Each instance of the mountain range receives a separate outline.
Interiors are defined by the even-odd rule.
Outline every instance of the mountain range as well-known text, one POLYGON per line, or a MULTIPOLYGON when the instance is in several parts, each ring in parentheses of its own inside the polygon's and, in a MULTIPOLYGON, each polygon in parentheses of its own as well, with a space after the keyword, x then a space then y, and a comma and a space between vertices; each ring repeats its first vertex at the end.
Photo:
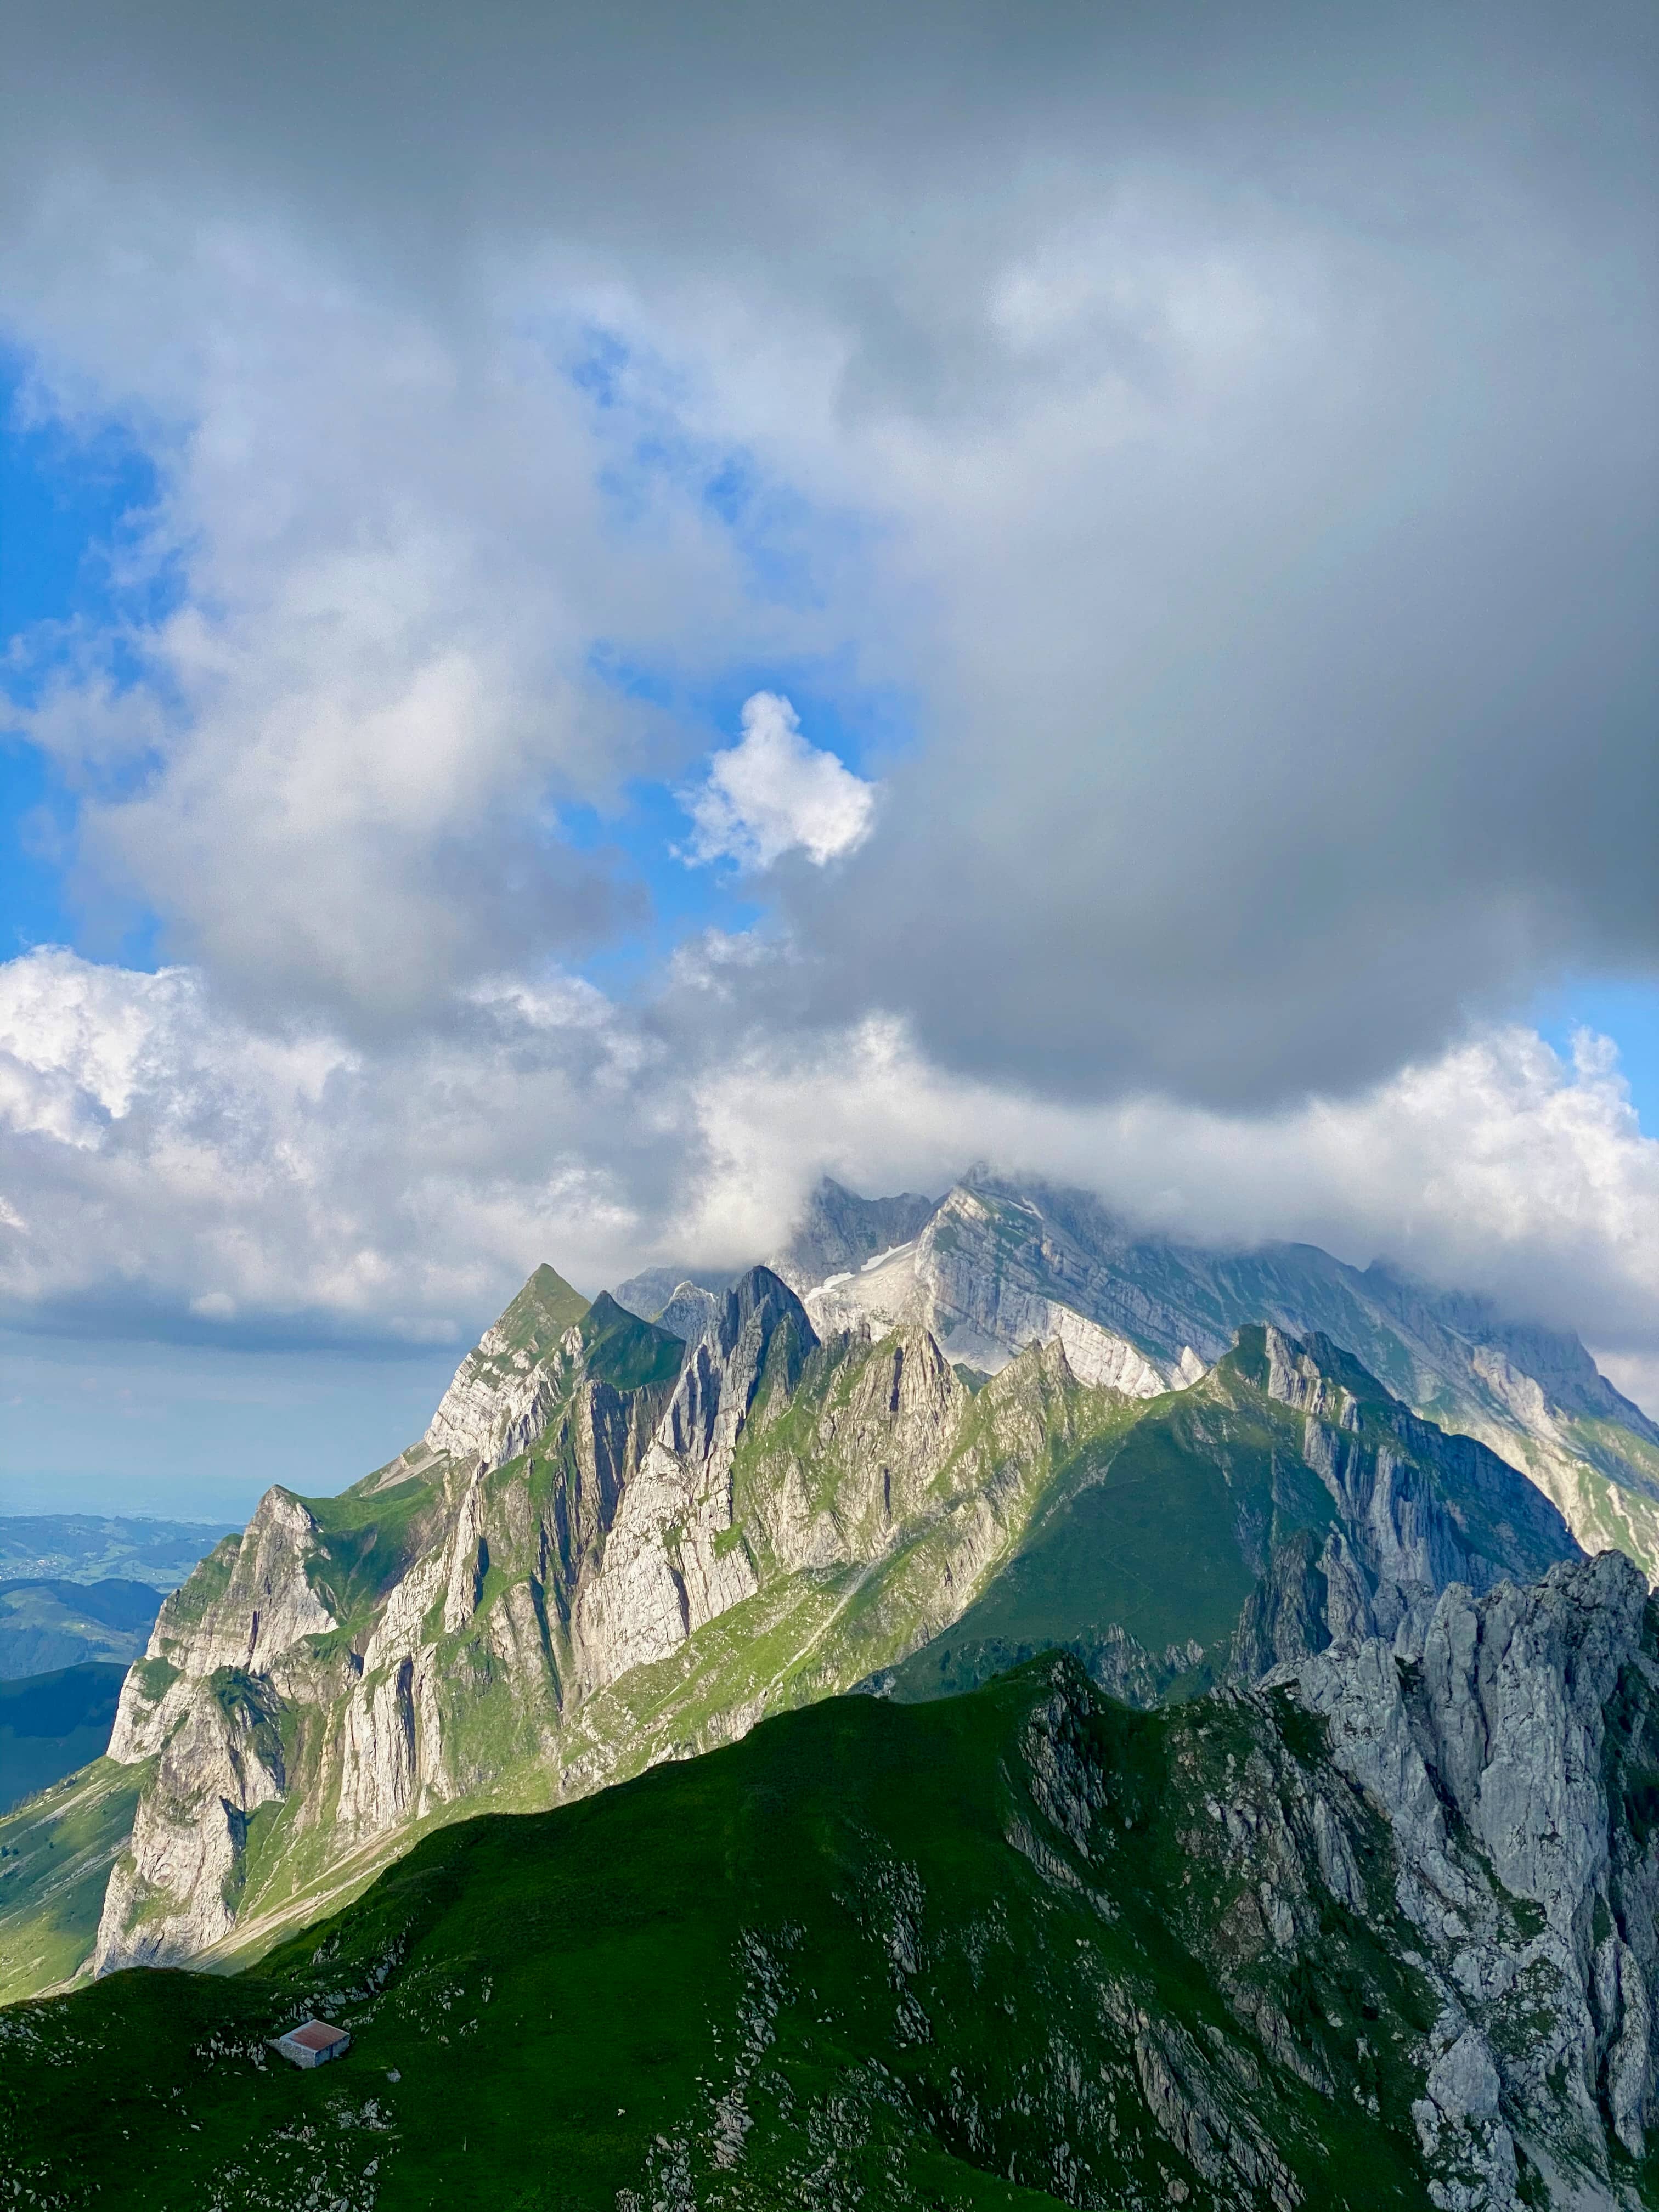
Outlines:
MULTIPOLYGON (((1046 2150, 1042 2202, 1154 2203, 1158 2158, 1196 2203, 1313 2203, 1293 2159, 1295 2081, 1380 2122, 1403 2189, 1342 2200, 1478 2205, 1627 2202, 1653 2117, 1659 1769, 1648 1717, 1659 1638, 1645 1583, 1659 1566, 1659 1430, 1601 1376, 1578 1342, 1299 1245, 1229 1255, 1132 1233, 1085 1196, 976 1175, 937 1200, 820 1190, 788 1246, 732 1280, 664 1268, 588 1301, 543 1267, 463 1363, 422 1440, 337 1498, 275 1489, 168 1599, 124 1686, 107 1754, 0 1820, 0 1996, 14 1998, 127 1966, 268 1964, 246 1989, 281 1992, 319 1917, 336 1912, 349 1949, 411 1868, 483 1864, 436 1833, 487 1812, 575 1820, 574 1801, 744 1739, 770 1715, 799 1741, 943 1744, 960 1724, 897 1711, 976 1711, 1022 1743, 1019 1790, 1053 1789, 1030 1714, 1054 1708, 1066 1741, 1141 1743, 1189 1851, 1221 1850, 1217 1929, 1235 1929, 1242 1868, 1265 1852, 1254 1895, 1276 1975, 1336 1911, 1363 1955, 1401 2057, 1390 2107, 1382 2051, 1330 1996, 1223 1993, 1231 2023, 1189 2016, 1158 1980, 1095 2005, 1149 2148, 1119 2159, 1107 2197, 1046 2150), (1258 2094, 1290 2100, 1256 2148, 1242 2117, 1258 2094), (848 1717, 815 1739, 805 1711, 857 1689, 848 1717), (1222 1784, 1199 1744, 1239 1731, 1222 1784), (1555 2072, 1516 2044, 1523 2013, 1555 2072), (1285 1830, 1291 1771, 1312 1778, 1285 1830)), ((1112 1784, 1096 1774, 1073 1809, 998 1832, 1048 1893, 1081 1886, 1091 1928, 1124 1912, 1127 1891, 1090 1897, 1112 1784)), ((1123 1875, 1164 1932, 1189 1942, 1170 1861, 1123 1875)), ((915 2109, 879 2154, 929 2160, 915 2109)), ((1018 2166, 988 2121, 974 2171, 1018 2166)), ((804 2089, 774 2082, 786 2154, 804 2089)), ((637 2203, 692 2203, 659 2177, 637 2203)), ((684 2154, 725 2172, 714 2136, 684 2154)), ((890 2038, 858 2063, 891 2069, 890 2038)))

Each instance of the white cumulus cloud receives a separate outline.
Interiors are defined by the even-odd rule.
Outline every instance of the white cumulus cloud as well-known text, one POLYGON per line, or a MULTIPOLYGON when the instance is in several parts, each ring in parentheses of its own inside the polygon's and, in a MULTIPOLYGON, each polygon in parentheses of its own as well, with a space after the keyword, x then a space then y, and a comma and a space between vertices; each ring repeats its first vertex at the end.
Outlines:
POLYGON ((321 1027, 271 1039, 185 968, 150 976, 45 949, 0 964, 0 1322, 126 1308, 163 1329, 179 1318, 284 1340, 319 1331, 346 1341, 471 1336, 544 1258, 590 1291, 654 1261, 736 1267, 775 1247, 806 1188, 825 1170, 866 1191, 943 1188, 973 1158, 1087 1187, 1132 1218, 1223 1244, 1301 1237, 1358 1264, 1381 1255, 1443 1285, 1490 1295, 1517 1316, 1579 1329, 1624 1386, 1659 1412, 1659 1140, 1644 1134, 1609 1046, 1583 1035, 1570 1063, 1525 1028, 1491 1030, 1359 1095, 1264 1115, 1224 1114, 1161 1097, 1078 1105, 958 1077, 926 1060, 903 1023, 887 1018, 785 1040, 748 1024, 742 1002, 689 982, 641 1014, 557 975, 481 985, 447 1033, 350 1045, 321 1027))
POLYGON ((692 863, 730 859, 746 869, 767 869, 786 853, 799 848, 818 867, 860 846, 873 824, 877 787, 853 774, 832 751, 815 748, 802 736, 798 716, 788 698, 765 691, 755 693, 742 708, 743 736, 738 745, 714 755, 704 786, 682 795, 696 830, 687 857, 692 863))

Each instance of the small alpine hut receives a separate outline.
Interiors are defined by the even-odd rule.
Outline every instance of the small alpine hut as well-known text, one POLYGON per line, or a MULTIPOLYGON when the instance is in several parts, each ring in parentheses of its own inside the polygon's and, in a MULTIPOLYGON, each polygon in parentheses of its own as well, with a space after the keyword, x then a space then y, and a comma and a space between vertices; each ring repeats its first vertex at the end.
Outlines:
POLYGON ((298 2066, 313 2068, 340 2056, 350 2046, 350 2035, 343 2029, 313 2018, 273 2040, 273 2048, 298 2066))

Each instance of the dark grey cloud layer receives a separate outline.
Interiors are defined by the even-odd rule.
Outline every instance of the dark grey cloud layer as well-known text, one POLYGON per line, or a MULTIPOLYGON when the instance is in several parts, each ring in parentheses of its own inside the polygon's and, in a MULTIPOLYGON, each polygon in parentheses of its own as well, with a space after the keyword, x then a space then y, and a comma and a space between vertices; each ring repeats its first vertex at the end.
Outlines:
POLYGON ((790 891, 803 935, 823 951, 817 1004, 843 1012, 874 992, 916 1016, 926 1044, 953 1064, 1082 1091, 1124 1080, 1257 1107, 1298 1085, 1338 1090, 1373 1079, 1573 967, 1652 974, 1659 961, 1654 852, 1659 822, 1654 416, 1626 337, 1628 269, 1551 268, 1551 314, 1526 288, 1543 279, 1523 240, 1503 236, 1490 249, 1516 255, 1518 294, 1468 310, 1411 271, 1395 317, 1356 313, 1347 356, 1310 363, 1240 404, 1222 440, 1173 434, 1074 460, 1065 494, 1013 508, 999 549, 973 565, 950 684, 935 698, 949 732, 896 771, 877 837, 830 883, 802 868, 790 891))
MULTIPOLYGON (((918 744, 890 764, 877 834, 842 866, 783 865, 775 879, 798 957, 747 981, 754 1017, 775 1031, 896 1012, 945 1066, 1073 1097, 1146 1087, 1244 1107, 1379 1079, 1571 968, 1659 969, 1655 702, 1655 18, 1644 8, 1068 6, 131 9, 75 0, 12 25, 4 174, 24 231, 45 197, 100 179, 161 267, 192 223, 280 231, 464 360, 489 283, 545 258, 552 284, 626 288, 643 319, 708 361, 722 423, 775 470, 878 525, 869 573, 823 609, 813 644, 854 641, 871 674, 916 700, 918 744)), ((581 939, 573 902, 501 891, 491 827, 545 786, 546 754, 503 744, 493 793, 463 836, 424 817, 392 872, 448 903, 433 988, 581 939)), ((249 941, 199 904, 178 941, 271 1000, 431 1015, 419 991, 400 1000, 368 925, 330 911, 340 978, 321 949, 249 941)), ((148 885, 200 872, 200 844, 130 821, 113 843, 148 885)), ((726 601, 709 626, 736 659, 757 646, 726 601)), ((659 647, 676 643, 672 603, 639 616, 659 647)), ((276 875, 292 854, 267 837, 245 865, 276 875)), ((112 243, 83 237, 88 287, 112 243)), ((343 838, 327 874, 349 882, 355 848, 343 838)))

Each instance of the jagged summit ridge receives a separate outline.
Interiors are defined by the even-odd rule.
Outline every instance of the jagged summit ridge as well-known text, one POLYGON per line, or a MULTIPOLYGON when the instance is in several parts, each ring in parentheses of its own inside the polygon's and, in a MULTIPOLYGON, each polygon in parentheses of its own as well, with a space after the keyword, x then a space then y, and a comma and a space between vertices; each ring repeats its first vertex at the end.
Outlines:
MULTIPOLYGON (((1143 1391, 1193 1381, 1248 1322, 1269 1321, 1297 1337, 1321 1332, 1347 1348, 1419 1415, 1477 1437, 1524 1470, 1553 1501, 1589 1548, 1622 1548, 1659 1582, 1659 1426, 1602 1377, 1577 1337, 1503 1317, 1487 1300, 1434 1291, 1381 1262, 1360 1271, 1306 1243, 1226 1252, 1133 1228, 1089 1194, 978 1168, 939 1200, 862 1200, 827 1180, 805 1206, 799 1231, 779 1261, 820 1329, 882 1329, 907 1321, 929 1328, 956 1362, 992 1373, 1028 1343, 1064 1334, 1078 1371, 1143 1391)), ((682 1268, 659 1291, 657 1307, 689 1276, 695 1291, 668 1324, 693 1336, 707 1316, 694 1271, 682 1268)))

